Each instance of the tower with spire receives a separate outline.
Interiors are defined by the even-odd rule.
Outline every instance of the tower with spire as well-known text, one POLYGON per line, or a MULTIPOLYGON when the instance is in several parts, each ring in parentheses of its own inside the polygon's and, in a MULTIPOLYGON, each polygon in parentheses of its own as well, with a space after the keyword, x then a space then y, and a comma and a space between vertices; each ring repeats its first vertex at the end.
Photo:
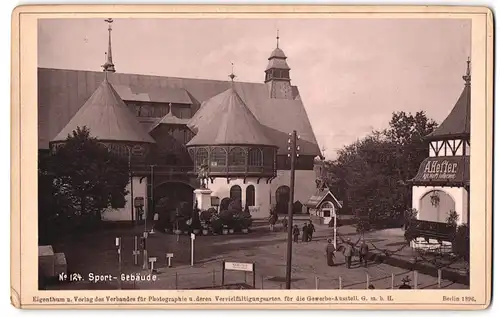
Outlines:
POLYGON ((104 72, 112 72, 112 73, 116 72, 115 67, 113 63, 112 55, 111 36, 112 27, 113 19, 109 18, 105 20, 104 21, 109 24, 108 25, 108 50, 106 54, 105 63, 100 67, 102 67, 104 72))
MULTIPOLYGON (((146 163, 154 149, 155 141, 143 127, 108 80, 108 72, 115 72, 111 51, 111 37, 109 37, 108 50, 106 62, 102 67, 104 71, 104 78, 97 88, 59 133, 50 141, 50 146, 55 149, 60 145, 65 143, 69 135, 79 128, 87 127, 91 137, 95 138, 111 152, 129 161, 130 180, 126 190, 131 190, 131 184, 134 183, 133 187, 140 193, 146 192, 146 183, 141 181, 141 176, 134 175, 134 168, 146 163)), ((106 210, 103 215, 104 220, 110 215, 111 219, 130 220, 137 219, 137 215, 133 211, 133 192, 128 198, 124 208, 106 210)), ((106 19, 109 24, 108 30, 110 35, 112 19, 106 19)))
POLYGON ((426 247, 426 242, 441 241, 450 244, 446 242, 449 236, 447 222, 451 214, 457 216, 457 224, 468 224, 470 217, 469 199, 470 165, 470 122, 471 100, 471 82, 470 57, 467 61, 466 71, 463 77, 465 83, 462 92, 450 113, 440 125, 430 134, 425 138, 429 143, 429 157, 422 162, 416 176, 408 182, 412 185, 412 207, 417 210, 417 217, 419 224, 419 237, 414 243, 415 248, 426 247))
POLYGON ((290 68, 287 63, 285 54, 279 46, 279 31, 278 29, 276 39, 276 47, 273 51, 268 59, 268 64, 265 73, 265 82, 268 87, 269 97, 276 99, 293 99, 292 89, 290 77, 290 68))
POLYGON ((203 107, 194 117, 195 121, 200 118, 211 118, 195 126, 188 124, 197 134, 187 143, 187 147, 194 160, 194 164, 197 171, 203 171, 206 178, 210 179, 203 190, 196 190, 195 195, 200 207, 206 209, 211 206, 205 204, 211 200, 202 197, 212 194, 219 197, 229 197, 234 200, 239 200, 243 206, 255 206, 257 199, 265 211, 269 210, 269 202, 265 199, 270 187, 269 181, 276 176, 276 163, 277 147, 267 134, 265 129, 245 103, 235 88, 234 80, 236 76, 233 69, 229 76, 231 83, 230 88, 206 101, 203 107))
POLYGON ((125 208, 103 213, 103 220, 114 221, 137 219, 132 203, 136 197, 143 197, 145 213, 153 216, 155 207, 164 197, 172 207, 185 202, 190 209, 195 197, 201 210, 218 203, 219 210, 227 209, 228 201, 239 200, 252 213, 252 217, 266 218, 272 206, 285 203, 290 192, 289 181, 291 172, 288 157, 288 134, 293 126, 299 135, 300 157, 297 161, 297 185, 294 191, 294 207, 297 211, 315 192, 315 157, 322 155, 296 86, 291 85, 287 58, 282 50, 279 33, 267 67, 265 80, 260 82, 239 82, 237 75, 236 63, 220 62, 230 68, 225 81, 194 78, 179 78, 138 74, 116 73, 112 49, 112 32, 117 26, 110 18, 100 20, 103 36, 107 30, 108 40, 102 42, 105 59, 97 58, 102 69, 95 71, 39 69, 39 134, 40 150, 47 151, 64 143, 68 135, 78 127, 86 126, 93 137, 110 150, 128 159, 131 173, 130 191, 125 208), (43 82, 53 82, 57 89, 45 89, 43 82), (67 81, 78 84, 68 86, 67 81), (78 93, 71 89, 77 85, 78 93))

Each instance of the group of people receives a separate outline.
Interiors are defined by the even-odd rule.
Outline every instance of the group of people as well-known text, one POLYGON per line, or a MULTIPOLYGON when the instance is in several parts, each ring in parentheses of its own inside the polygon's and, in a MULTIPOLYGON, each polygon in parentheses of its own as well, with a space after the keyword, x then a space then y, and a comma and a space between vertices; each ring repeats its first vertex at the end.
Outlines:
POLYGON ((362 239, 360 244, 359 249, 356 250, 352 242, 348 238, 345 242, 344 245, 337 249, 335 247, 333 243, 332 239, 328 239, 326 250, 327 264, 329 266, 334 266, 335 253, 338 251, 342 251, 345 259, 346 268, 350 269, 352 264, 352 258, 356 252, 359 257, 359 261, 360 265, 364 265, 364 267, 367 267, 368 259, 369 248, 364 239, 362 239))
MULTIPOLYGON (((312 241, 313 234, 316 230, 314 225, 310 219, 309 223, 305 222, 302 228, 302 242, 308 242, 312 241)), ((294 243, 299 243, 300 230, 298 226, 299 225, 293 225, 292 231, 293 239, 294 243)), ((282 223, 284 232, 288 232, 288 220, 285 216, 282 220, 282 223)))

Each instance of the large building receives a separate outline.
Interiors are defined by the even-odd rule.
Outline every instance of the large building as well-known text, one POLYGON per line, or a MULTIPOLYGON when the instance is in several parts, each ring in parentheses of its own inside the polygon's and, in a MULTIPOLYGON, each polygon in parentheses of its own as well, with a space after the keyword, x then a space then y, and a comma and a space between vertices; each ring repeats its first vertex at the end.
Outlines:
POLYGON ((448 229, 447 223, 453 219, 457 224, 468 224, 470 217, 469 201, 470 193, 470 127, 471 91, 470 60, 468 60, 466 73, 463 77, 465 84, 462 92, 455 105, 447 117, 436 130, 426 137, 429 143, 429 157, 422 162, 416 176, 411 180, 413 187, 412 191, 413 203, 413 208, 417 210, 418 228, 420 236, 417 240, 426 245, 424 240, 436 244, 442 242, 449 244, 447 233, 448 229))
POLYGON ((119 64, 116 68, 111 59, 111 26, 107 60, 103 66, 104 72, 38 68, 38 100, 39 150, 44 151, 64 141, 67 135, 77 127, 88 126, 91 134, 117 153, 131 158, 132 184, 125 208, 105 211, 102 218, 115 221, 136 219, 132 201, 139 196, 145 198, 145 208, 150 212, 161 198, 167 197, 172 206, 182 201, 193 204, 193 191, 199 187, 198 174, 200 166, 207 166, 208 186, 215 201, 226 204, 229 199, 241 199, 243 204, 249 206, 254 218, 267 217, 272 205, 287 206, 289 197, 290 161, 288 154, 288 134, 295 129, 300 137, 298 143, 300 150, 296 165, 295 201, 298 211, 315 191, 314 158, 321 154, 297 87, 292 85, 287 57, 278 44, 269 57, 266 68, 263 60, 263 83, 236 82, 232 73, 229 81, 169 77, 119 73, 119 64))

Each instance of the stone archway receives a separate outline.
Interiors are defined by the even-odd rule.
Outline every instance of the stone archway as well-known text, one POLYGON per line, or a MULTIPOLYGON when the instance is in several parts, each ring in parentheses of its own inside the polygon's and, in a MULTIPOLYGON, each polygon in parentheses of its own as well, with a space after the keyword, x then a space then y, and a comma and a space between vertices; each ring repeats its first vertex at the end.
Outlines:
MULTIPOLYGON (((153 195, 154 200, 155 212, 158 212, 160 215, 170 213, 172 212, 183 203, 186 204, 185 208, 193 209, 194 198, 193 193, 195 188, 191 185, 185 182, 179 181, 168 181, 160 184, 155 187, 153 195)), ((152 219, 153 215, 148 215, 148 219, 152 219)))
POLYGON ((420 207, 418 213, 418 219, 423 221, 438 222, 445 223, 451 211, 456 211, 455 201, 452 196, 445 192, 441 190, 431 190, 423 195, 420 199, 420 207))
POLYGON ((279 214, 284 214, 288 213, 288 206, 290 198, 290 190, 289 186, 283 185, 279 187, 278 187, 276 191, 275 198, 276 196, 276 209, 279 214))

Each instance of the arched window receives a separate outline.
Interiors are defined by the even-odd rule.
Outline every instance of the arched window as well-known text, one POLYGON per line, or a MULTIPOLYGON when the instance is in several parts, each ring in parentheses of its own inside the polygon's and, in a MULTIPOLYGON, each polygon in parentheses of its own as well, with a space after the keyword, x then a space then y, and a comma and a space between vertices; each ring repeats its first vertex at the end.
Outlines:
POLYGON ((226 164, 226 151, 225 149, 220 147, 215 147, 217 148, 212 149, 210 157, 210 166, 225 166, 226 164))
POLYGON ((237 147, 232 149, 231 149, 229 153, 229 166, 244 166, 245 164, 245 152, 243 148, 237 147))
POLYGON ((263 164, 263 160, 262 153, 261 149, 257 148, 252 148, 249 150, 248 159, 248 165, 251 166, 262 166, 263 164))
POLYGON ((276 206, 278 213, 287 213, 288 205, 290 198, 290 189, 288 186, 284 185, 279 187, 276 191, 276 206))
POLYGON ((230 192, 230 199, 233 200, 240 200, 241 202, 242 196, 242 190, 240 186, 236 185, 235 185, 231 187, 230 192))
POLYGON ((246 189, 246 206, 255 206, 255 188, 253 185, 249 185, 246 189))
POLYGON ((198 166, 202 165, 202 164, 208 160, 208 152, 206 149, 202 148, 198 148, 196 152, 195 165, 198 166))

